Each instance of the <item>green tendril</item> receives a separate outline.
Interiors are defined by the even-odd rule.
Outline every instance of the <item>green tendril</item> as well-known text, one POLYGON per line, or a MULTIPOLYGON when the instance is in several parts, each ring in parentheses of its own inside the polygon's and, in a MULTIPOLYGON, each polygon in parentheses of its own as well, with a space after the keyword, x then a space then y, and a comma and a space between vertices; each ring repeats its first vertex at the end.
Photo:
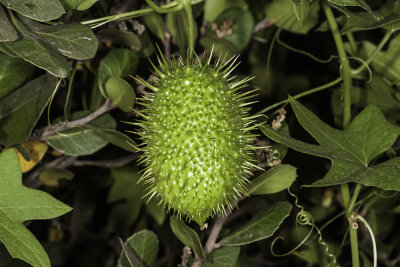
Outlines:
POLYGON ((331 56, 327 59, 321 59, 308 52, 291 46, 287 44, 280 39, 281 27, 277 32, 276 38, 276 42, 283 46, 284 47, 289 50, 297 53, 302 54, 312 59, 317 62, 326 64, 327 63, 331 62, 334 58, 338 58, 338 56, 330 55, 331 56))
POLYGON ((295 201, 294 205, 300 210, 296 216, 296 224, 304 226, 310 226, 310 230, 300 243, 288 252, 282 254, 278 254, 274 252, 274 246, 278 240, 284 240, 284 236, 279 236, 274 239, 271 245, 271 254, 277 257, 281 257, 286 256, 292 254, 300 248, 310 237, 315 229, 317 233, 318 237, 318 243, 324 247, 324 251, 326 256, 331 260, 328 266, 338 266, 336 263, 336 256, 330 253, 328 244, 322 240, 322 234, 318 227, 315 225, 314 220, 310 212, 305 211, 303 206, 299 204, 298 200, 298 196, 294 194, 288 189, 289 195, 293 197, 295 201))

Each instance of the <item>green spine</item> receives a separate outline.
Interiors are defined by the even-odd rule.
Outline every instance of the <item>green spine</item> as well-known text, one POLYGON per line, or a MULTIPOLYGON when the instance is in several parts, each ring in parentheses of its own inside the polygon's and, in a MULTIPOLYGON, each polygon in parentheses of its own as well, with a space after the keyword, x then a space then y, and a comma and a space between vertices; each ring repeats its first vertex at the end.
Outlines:
POLYGON ((140 81, 154 92, 142 99, 143 111, 143 120, 136 124, 141 126, 140 136, 143 141, 142 155, 139 163, 146 165, 141 180, 148 184, 148 196, 159 198, 162 205, 176 214, 195 221, 202 226, 208 217, 226 212, 226 206, 230 204, 246 193, 247 179, 255 166, 251 163, 254 150, 251 132, 254 117, 248 117, 249 109, 244 101, 252 96, 253 91, 241 92, 251 78, 237 80, 229 76, 235 65, 236 57, 223 63, 210 64, 211 56, 207 61, 186 62, 181 59, 175 60, 167 60, 162 57, 159 68, 154 67, 158 75, 154 86, 142 80, 140 81))

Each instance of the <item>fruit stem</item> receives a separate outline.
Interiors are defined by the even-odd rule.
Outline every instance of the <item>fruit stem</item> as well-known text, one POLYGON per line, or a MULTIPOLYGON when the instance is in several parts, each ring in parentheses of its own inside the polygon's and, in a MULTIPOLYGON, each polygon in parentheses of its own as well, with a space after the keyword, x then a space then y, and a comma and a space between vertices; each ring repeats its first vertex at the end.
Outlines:
POLYGON ((189 61, 193 55, 194 51, 194 27, 192 10, 191 3, 193 1, 189 0, 185 0, 187 1, 182 1, 187 18, 188 22, 188 27, 187 31, 188 35, 188 43, 187 56, 187 60, 189 61))
MULTIPOLYGON (((338 53, 341 65, 341 75, 343 82, 343 97, 344 101, 343 122, 343 126, 344 130, 350 123, 351 119, 351 96, 352 76, 351 70, 350 63, 347 57, 342 38, 337 25, 336 20, 332 11, 326 1, 322 1, 322 6, 329 25, 331 29, 338 53)), ((354 206, 360 188, 356 187, 357 191, 355 191, 352 199, 350 199, 349 185, 346 183, 341 185, 343 199, 346 211, 346 215, 349 221, 350 240, 351 246, 352 259, 352 263, 353 267, 359 267, 359 262, 358 243, 357 232, 356 227, 352 227, 353 225, 351 218, 347 215, 352 213, 352 206, 354 206)))

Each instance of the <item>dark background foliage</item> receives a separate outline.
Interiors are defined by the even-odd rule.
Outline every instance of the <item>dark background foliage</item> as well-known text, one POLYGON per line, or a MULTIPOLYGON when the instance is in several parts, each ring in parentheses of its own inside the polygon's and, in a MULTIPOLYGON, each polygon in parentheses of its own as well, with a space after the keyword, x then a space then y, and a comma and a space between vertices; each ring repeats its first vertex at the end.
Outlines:
MULTIPOLYGON (((254 76, 248 87, 258 89, 251 112, 261 114, 254 144, 262 147, 255 152, 256 164, 265 170, 255 171, 249 193, 229 215, 209 219, 207 229, 177 219, 152 201, 144 199, 145 185, 137 183, 142 167, 136 163, 140 141, 135 133, 137 126, 125 122, 134 122, 141 118, 136 111, 142 109, 135 101, 150 91, 133 77, 153 83, 155 74, 149 60, 156 62, 160 53, 169 58, 185 57, 188 44, 188 20, 182 6, 185 1, 154 1, 163 11, 160 15, 147 5, 149 1, 131 0, 39 0, 25 1, 0 0, 0 148, 3 152, 0 163, 0 266, 48 266, 47 253, 52 266, 177 266, 273 266, 327 266, 334 261, 341 266, 354 266, 354 243, 348 238, 350 213, 344 214, 346 209, 353 211, 368 222, 376 240, 378 266, 397 266, 400 259, 398 222, 400 179, 398 170, 400 103, 400 37, 397 33, 400 19, 400 3, 395 0, 368 1, 250 0, 192 0, 194 21, 195 53, 208 58, 212 49, 214 61, 221 55, 239 55, 240 64, 233 72, 239 78, 254 76), (353 127, 354 135, 329 128, 342 129, 348 115, 358 119, 359 125, 345 123, 345 129, 353 127), (348 185, 355 201, 353 207, 343 196, 344 185, 348 185), (326 175, 338 161, 343 177, 326 175), (354 163, 347 154, 369 157, 367 161, 354 163), (20 181, 19 161, 22 171, 22 185, 11 186, 7 181, 20 181), (14 202, 23 215, 9 211, 9 204, 14 202), (27 187, 41 191, 30 191, 33 200, 24 197, 27 187), (348 175, 349 169, 360 172, 359 176, 348 175), (374 167, 385 173, 368 174, 374 167), (294 138, 310 144, 296 145, 294 138), (350 77, 351 85, 346 87, 346 74, 350 77), (366 150, 375 146, 378 154, 366 150), (288 99, 289 94, 302 103, 288 99), (337 56, 341 47, 345 56, 337 56), (337 24, 340 31, 330 30, 337 24), (286 240, 275 239, 279 234, 286 240), (330 142, 323 138, 330 134, 330 142), (73 208, 71 212, 62 202, 73 208), (301 219, 309 220, 302 226, 301 219)), ((354 219, 358 229, 358 250, 361 266, 374 266, 371 238, 361 219, 354 219)))

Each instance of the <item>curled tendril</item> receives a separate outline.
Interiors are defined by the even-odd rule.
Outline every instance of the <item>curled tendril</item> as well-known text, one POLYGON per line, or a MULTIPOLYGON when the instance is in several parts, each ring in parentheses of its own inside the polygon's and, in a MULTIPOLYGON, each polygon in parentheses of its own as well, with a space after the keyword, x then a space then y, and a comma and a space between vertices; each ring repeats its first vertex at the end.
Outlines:
MULTIPOLYGON (((366 68, 369 75, 367 76, 369 77, 367 81, 367 83, 370 83, 372 80, 373 74, 371 69, 366 61, 358 57, 348 57, 349 60, 354 60, 359 62, 366 68)), ((358 74, 360 71, 357 69, 352 71, 352 74, 358 74)))
POLYGON ((327 63, 331 62, 334 58, 338 58, 338 56, 330 55, 331 56, 327 59, 321 59, 308 52, 291 46, 282 41, 279 37, 280 35, 281 29, 279 29, 277 33, 276 38, 277 43, 278 43, 284 47, 289 50, 306 56, 317 62, 322 63, 327 63))
POLYGON ((307 234, 299 244, 289 251, 283 254, 278 254, 274 252, 274 246, 278 240, 282 240, 286 239, 282 236, 279 236, 274 239, 271 245, 271 254, 277 257, 281 257, 286 256, 292 254, 302 246, 310 237, 315 229, 317 233, 318 237, 318 243, 325 248, 324 250, 325 254, 330 260, 329 266, 338 266, 336 263, 336 256, 329 252, 329 248, 327 243, 323 241, 321 232, 317 226, 315 225, 314 220, 312 216, 309 212, 305 211, 303 206, 298 203, 298 196, 294 194, 288 189, 288 193, 295 199, 294 205, 300 210, 296 216, 296 223, 300 225, 306 226, 310 226, 310 230, 307 234))

